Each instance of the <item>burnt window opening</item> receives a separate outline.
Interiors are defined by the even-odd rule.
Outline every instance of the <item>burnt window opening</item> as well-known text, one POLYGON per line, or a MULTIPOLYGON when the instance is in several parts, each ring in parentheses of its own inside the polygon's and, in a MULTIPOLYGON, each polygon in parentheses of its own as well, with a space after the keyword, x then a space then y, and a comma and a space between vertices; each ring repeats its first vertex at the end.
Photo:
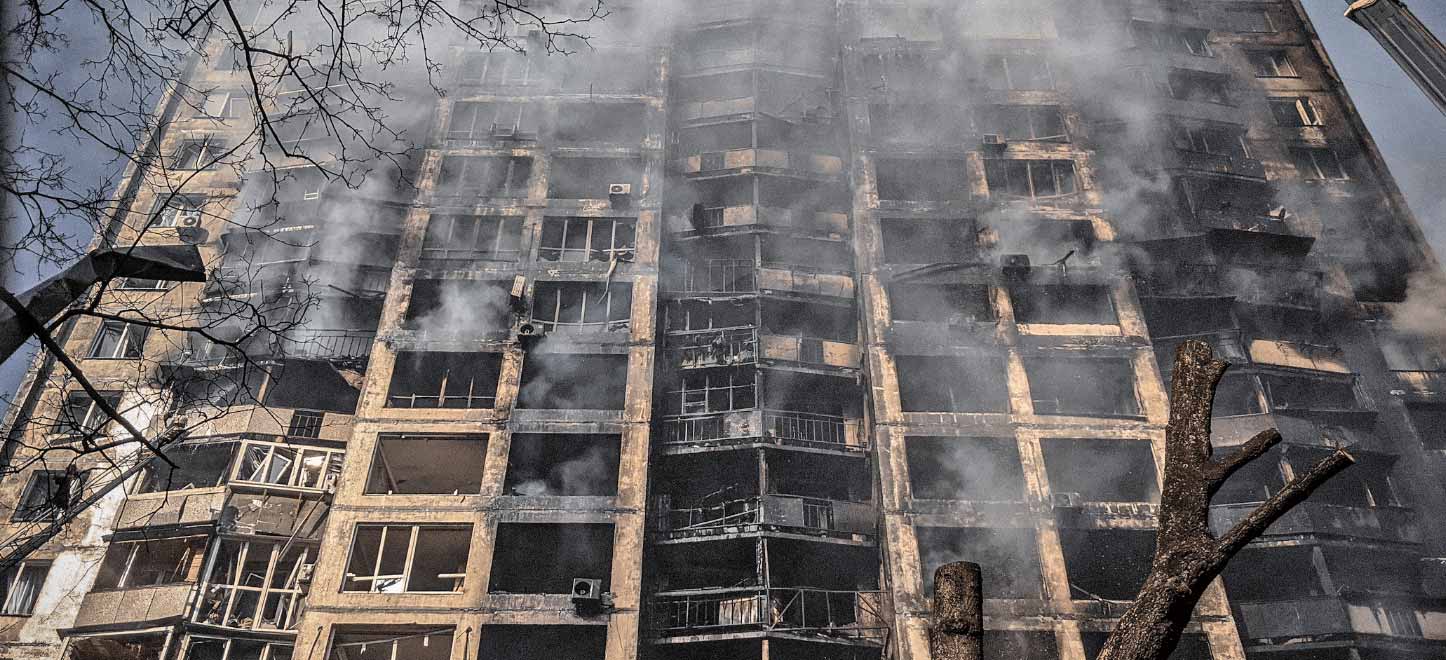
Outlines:
POLYGON ((1020 631, 986 630, 983 633, 983 643, 993 657, 1021 660, 1054 660, 1060 657, 1056 637, 1052 631, 1020 631))
POLYGON ((172 153, 170 168, 174 170, 213 170, 226 150, 225 143, 218 139, 208 137, 204 138, 183 139, 176 147, 172 153))
POLYGON ((1224 75, 1178 69, 1172 69, 1167 77, 1171 97, 1179 100, 1194 102, 1203 102, 1224 105, 1232 105, 1232 99, 1229 88, 1229 78, 1224 75))
POLYGON ((11 522, 25 522, 42 521, 58 517, 83 495, 84 479, 83 473, 71 471, 38 470, 32 472, 21 494, 11 518, 11 522))
POLYGON ((1148 440, 1121 440, 1044 438, 1041 442, 1045 464, 1052 493, 1076 493, 1090 501, 1155 501, 1159 495, 1156 483, 1156 468, 1150 444, 1148 440))
POLYGON ((1397 263, 1357 263, 1349 264, 1345 269, 1348 281, 1357 300, 1363 302, 1403 302, 1406 298, 1409 287, 1409 274, 1405 268, 1401 268, 1397 263))
POLYGON ((159 460, 152 460, 144 467, 135 493, 146 493, 211 488, 224 484, 230 472, 230 467, 238 446, 236 442, 209 442, 198 444, 188 444, 169 448, 163 453, 176 467, 159 460))
POLYGON ((1022 501, 1024 497, 1024 475, 1016 441, 1010 438, 956 437, 907 437, 905 443, 911 489, 914 499, 972 500, 977 501, 1022 501))
POLYGON ((890 264, 964 263, 974 260, 978 255, 974 223, 970 220, 961 218, 940 220, 884 219, 881 224, 884 261, 890 264))
POLYGON ((965 122, 952 106, 933 103, 888 103, 870 105, 869 111, 871 136, 879 142, 936 143, 959 143, 966 133, 965 122))
POLYGON ((1028 324, 1034 323, 1053 324, 1114 324, 1118 321, 1108 285, 1032 285, 1012 287, 1010 291, 1016 322, 1028 324))
MULTIPOLYGON (((1390 476, 1394 461, 1380 459, 1372 454, 1361 458, 1350 471, 1334 477, 1319 487, 1311 496, 1311 502, 1357 508, 1395 507, 1399 504, 1390 476)), ((1324 454, 1310 455, 1317 452, 1305 452, 1300 455, 1292 455, 1290 460, 1295 474, 1304 474, 1316 462, 1325 457, 1324 454)))
POLYGON ((1132 600, 1137 594, 1151 568, 1156 542, 1156 532, 1151 530, 1096 529, 1060 529, 1059 533, 1070 585, 1071 599, 1132 600))
MULTIPOLYGON (((201 588, 202 597, 196 606, 192 621, 238 629, 279 630, 293 630, 298 619, 302 587, 299 572, 303 565, 315 560, 316 548, 283 540, 275 542, 222 538, 216 546, 205 583, 201 588)), ((239 660, 246 656, 232 653, 239 660)), ((260 642, 252 649, 260 651, 260 642)))
POLYGON ((1287 50, 1267 50, 1263 51, 1247 51, 1246 57, 1256 78, 1263 78, 1288 77, 1293 78, 1299 75, 1291 60, 1287 50))
POLYGON ((995 318, 990 287, 982 284, 977 285, 949 283, 896 283, 888 285, 889 307, 892 319, 896 321, 912 321, 960 324, 993 322, 995 318))
MULTIPOLYGON (((349 415, 355 412, 360 392, 357 384, 340 371, 332 368, 317 368, 315 362, 292 362, 270 369, 268 386, 265 391, 263 404, 270 407, 302 409, 310 411, 325 411, 349 415)), ((363 335, 358 350, 358 355, 365 358, 372 344, 372 336, 363 335)), ((261 386, 247 384, 248 391, 242 395, 259 390, 261 386)))
POLYGON ((983 72, 984 80, 989 90, 1039 91, 1054 89, 1054 82, 1049 63, 1043 55, 1030 53, 1014 53, 1007 55, 995 55, 986 60, 983 72))
POLYGON ((543 72, 540 66, 525 54, 505 49, 484 53, 469 53, 464 56, 458 75, 458 80, 461 85, 509 86, 535 84, 542 78, 543 72))
POLYGON ((1008 199, 1031 200, 1044 200, 1072 195, 1079 192, 1073 160, 1036 160, 986 159, 985 164, 985 173, 990 195, 1008 199))
POLYGON ((1292 148, 1288 151, 1297 170, 1305 180, 1346 180, 1351 178, 1342 164, 1341 160, 1336 152, 1329 148, 1292 148))
POLYGON ((749 410, 757 407, 756 371, 751 368, 724 367, 720 368, 692 370, 680 375, 672 389, 666 393, 667 398, 664 404, 667 414, 702 414, 740 410, 749 410))
POLYGON ((785 238, 773 236, 761 240, 760 252, 763 265, 813 268, 838 272, 851 272, 853 268, 853 254, 848 243, 840 240, 825 240, 800 237, 785 238))
MULTIPOLYGON (((847 502, 868 502, 872 497, 872 481, 864 463, 853 458, 795 452, 777 452, 766 455, 767 494, 773 494, 847 502)), ((839 523, 845 523, 844 519, 851 512, 845 509, 810 508, 810 503, 805 502, 803 510, 789 513, 792 518, 814 522, 802 526, 818 529, 829 527, 835 517, 839 523)), ((713 470, 722 472, 715 463, 713 470)), ((866 524, 872 530, 873 522, 866 524)), ((848 522, 858 523, 856 519, 848 522)))
MULTIPOLYGON (((571 52, 587 52, 587 57, 552 57, 548 63, 560 69, 553 73, 560 92, 578 94, 584 93, 635 94, 645 91, 654 77, 656 66, 650 51, 643 49, 609 48, 603 47, 595 48, 578 40, 563 46, 571 52)), ((618 21, 613 27, 629 25, 626 21, 618 21)))
POLYGON ((525 357, 517 403, 519 408, 621 410, 624 405, 629 358, 625 355, 600 355, 532 352, 525 357))
POLYGON ((762 304, 762 327, 760 332, 765 334, 807 338, 829 341, 851 343, 857 341, 857 316, 854 307, 771 299, 765 299, 762 304))
MULTIPOLYGON (((1282 450, 1277 447, 1242 467, 1228 478, 1212 498, 1212 503, 1217 505, 1228 504, 1244 504, 1264 502, 1284 487, 1285 480, 1282 470, 1282 450)), ((1223 448, 1217 451, 1227 451, 1223 448)))
POLYGON ((434 215, 430 218, 423 241, 421 259, 425 266, 432 262, 517 261, 520 255, 522 216, 511 216, 434 215))
POLYGON ((1130 29, 1137 45, 1159 51, 1182 53, 1203 57, 1212 57, 1213 53, 1208 44, 1208 30, 1136 21, 1131 23, 1130 29))
POLYGON ((1352 380, 1325 379, 1267 374, 1261 374, 1259 378, 1267 399, 1272 410, 1356 410, 1359 406, 1352 380))
POLYGON ((1205 122, 1188 122, 1176 120, 1169 124, 1171 144, 1177 150, 1225 157, 1238 160, 1249 158, 1245 138, 1246 132, 1244 127, 1229 124, 1205 122))
POLYGON ((900 400, 904 412, 1008 413, 1009 409, 1006 369, 1003 358, 980 356, 897 356, 895 360, 897 367, 900 400))
POLYGON ((628 327, 631 315, 632 288, 630 283, 581 282, 539 282, 536 286, 532 311, 532 319, 549 331, 570 328, 590 328, 611 330, 623 330, 628 327))
POLYGON ((633 144, 642 142, 646 138, 645 125, 648 110, 644 104, 630 103, 590 103, 568 103, 559 105, 555 122, 552 129, 552 135, 558 142, 577 143, 606 143, 633 144))
POLYGON ((1316 567, 1313 548, 1309 545, 1265 548, 1245 548, 1224 568, 1223 577, 1231 600, 1239 602, 1253 602, 1294 600, 1327 595, 1316 567))
POLYGON ((472 533, 472 525, 358 525, 354 534, 342 591, 380 593, 443 592, 459 593, 463 590, 472 533))
POLYGON ((976 126, 979 133, 999 135, 1010 141, 1030 141, 1064 143, 1069 141, 1061 109, 1055 105, 991 105, 978 107, 975 111, 976 126))
POLYGON ((871 90, 880 91, 895 90, 893 91, 925 90, 934 89, 944 78, 940 60, 930 53, 903 49, 897 49, 889 52, 866 54, 861 61, 863 83, 871 90))
POLYGON ((1263 9, 1236 9, 1225 12, 1226 23, 1232 31, 1243 33, 1271 33, 1277 31, 1277 26, 1270 12, 1263 9))
MULTIPOLYGON (((1265 411, 1255 376, 1246 374, 1227 374, 1221 380, 1217 388, 1212 411, 1212 417, 1220 417, 1261 414, 1265 411)), ((1168 387, 1172 362, 1161 363, 1161 368, 1167 380, 1164 384, 1168 387)))
POLYGON ((983 575, 983 592, 986 598, 1021 599, 1036 599, 1041 597, 1041 576, 1035 532, 1033 528, 993 528, 973 527, 963 528, 918 526, 916 532, 925 593, 932 593, 934 571, 941 565, 956 561, 968 561, 980 564, 983 575))
POLYGON ((360 629, 342 628, 335 633, 327 660, 449 660, 453 646, 454 628, 429 628, 383 626, 360 629))
POLYGON ((637 158, 604 158, 562 157, 551 159, 548 175, 548 197, 555 199, 608 199, 611 184, 627 184, 634 187, 633 195, 639 195, 644 162, 637 158))
POLYGON ((607 625, 487 625, 482 627, 476 658, 511 658, 517 660, 593 660, 605 657, 607 641, 607 625))
MULTIPOLYGON (((771 411, 785 411, 833 417, 856 418, 860 415, 859 405, 861 394, 856 380, 852 377, 843 377, 802 372, 765 370, 763 406, 771 411)), ((827 435, 816 430, 776 427, 773 430, 781 436, 786 434, 827 435)), ((828 420, 830 424, 838 424, 838 419, 828 420)))
POLYGON ((1429 450, 1446 450, 1446 406, 1438 404, 1408 403, 1406 407, 1408 416, 1423 446, 1429 450))
POLYGON ((935 159, 879 159, 875 164, 878 196, 883 200, 930 202, 961 201, 967 198, 969 191, 969 180, 964 160, 935 159))
POLYGON ((666 326, 669 332, 681 332, 716 329, 741 328, 756 325, 758 308, 754 305, 741 301, 683 300, 666 302, 666 326))
MULTIPOLYGON (((1204 634, 1181 634, 1181 636, 1174 651, 1169 655, 1169 660, 1212 660, 1211 648, 1204 634)), ((1086 631, 1081 633, 1086 660, 1097 660, 1110 633, 1086 631)), ((1272 653, 1271 658, 1279 657, 1272 653)), ((1315 660, 1327 660, 1322 657, 1315 660)))
MULTIPOLYGON (((1236 325, 1228 299, 1214 298, 1151 298, 1142 302, 1145 319, 1151 336, 1157 338, 1178 337, 1234 329, 1236 325)), ((1165 367, 1173 362, 1173 355, 1160 364, 1165 367)))
POLYGON ((514 313, 511 304, 511 282, 503 280, 419 279, 414 281, 409 305, 403 319, 403 327, 428 335, 444 336, 451 335, 463 335, 472 336, 507 330, 511 327, 514 313))
POLYGON ((613 525, 608 523, 498 523, 488 589, 489 593, 546 594, 571 594, 573 578, 598 579, 602 581, 601 591, 610 591, 614 532, 613 525))
MULTIPOLYGON (((111 418, 104 412, 95 398, 85 391, 74 391, 67 393, 65 400, 57 412, 58 416, 50 432, 62 437, 62 441, 76 438, 85 439, 92 439, 106 431, 112 422, 111 418)), ((113 409, 123 414, 127 411, 119 410, 122 392, 100 391, 101 398, 113 409)))
POLYGON ((459 156, 445 156, 442 160, 440 172, 437 178, 436 195, 455 196, 505 198, 527 197, 528 185, 532 170, 532 159, 523 157, 459 156))
POLYGON ((285 435, 292 438, 309 439, 319 438, 325 422, 325 411, 296 410, 291 415, 285 435))
MULTIPOLYGON (((755 146, 753 122, 726 122, 701 126, 680 128, 676 138, 678 152, 687 156, 700 155, 705 156, 704 160, 722 160, 724 151, 749 148, 755 146)), ((724 162, 704 163, 700 165, 704 171, 724 168, 724 162)))
POLYGON ((572 217, 551 219, 544 222, 539 247, 539 258, 545 261, 579 262, 596 261, 633 260, 636 247, 635 222, 631 219, 572 217))
POLYGON ((505 494, 521 496, 613 496, 617 494, 621 439, 615 435, 575 434, 514 434, 511 439, 503 488, 505 494))
POLYGON ((1325 125, 1312 99, 1308 97, 1293 97, 1291 98, 1274 98, 1269 101, 1271 111, 1277 125, 1289 127, 1312 127, 1325 125))
POLYGON ((1319 545, 1326 570, 1335 586, 1337 594, 1369 593, 1413 597, 1419 597, 1422 585, 1422 564, 1417 553, 1401 548, 1381 549, 1374 551, 1364 551, 1359 547, 1328 545, 1319 545))
POLYGON ((87 357, 94 359, 133 359, 140 358, 144 351, 144 347, 150 328, 145 326, 130 323, 123 321, 105 320, 97 330, 87 357))
POLYGON ((396 362, 388 389, 386 406, 401 408, 490 408, 494 406, 503 355, 496 353, 405 352, 397 353, 396 362))
POLYGON ((488 440, 488 435, 406 434, 381 434, 378 439, 365 490, 366 494, 402 495, 419 494, 446 494, 463 495, 480 493, 488 440))
POLYGON ((1383 354, 1387 369, 1391 371, 1418 371, 1429 372, 1446 371, 1446 353, 1432 341, 1418 335, 1377 332, 1375 336, 1383 354))
POLYGON ((169 538, 155 538, 133 541, 116 541, 111 543, 101 561, 94 589, 98 591, 136 588, 198 582, 204 565, 207 536, 190 536, 169 538))
POLYGON ((471 140, 483 140, 493 138, 525 138, 536 137, 538 109, 526 103, 508 102, 458 102, 453 107, 447 134, 448 139, 471 140))
POLYGON ((1036 415, 1077 415, 1127 417, 1138 417, 1141 413, 1135 389, 1133 365, 1128 359, 1116 358, 1026 358, 1024 362, 1036 415))

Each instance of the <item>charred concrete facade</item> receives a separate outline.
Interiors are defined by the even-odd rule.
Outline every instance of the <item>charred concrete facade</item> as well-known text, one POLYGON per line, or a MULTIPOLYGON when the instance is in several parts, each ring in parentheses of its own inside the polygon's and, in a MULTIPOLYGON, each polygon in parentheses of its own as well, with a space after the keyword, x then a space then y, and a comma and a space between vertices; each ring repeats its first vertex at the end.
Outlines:
MULTIPOLYGON (((1214 428, 1222 451, 1273 425, 1287 441, 1215 497, 1221 530, 1328 449, 1348 445, 1360 462, 1247 549, 1203 599, 1176 657, 1227 660, 1439 658, 1446 631, 1445 527, 1446 402, 1439 345, 1394 321, 1417 292, 1411 274, 1440 271, 1295 1, 903 2, 803 0, 614 7, 592 49, 568 56, 452 48, 447 97, 405 120, 426 139, 398 169, 416 185, 337 186, 299 167, 282 180, 260 219, 237 220, 254 189, 226 171, 202 172, 152 242, 201 228, 216 275, 208 285, 135 285, 114 293, 116 310, 152 303, 217 315, 235 301, 313 301, 305 323, 237 351, 99 322, 73 324, 65 343, 121 402, 160 381, 178 392, 132 421, 156 429, 177 416, 206 419, 168 454, 180 471, 153 462, 5 579, 6 657, 224 660, 518 658, 926 658, 930 583, 936 565, 961 558, 984 564, 988 652, 1028 659, 1090 660, 1150 567, 1162 461, 1170 358, 1180 340, 1204 337, 1234 366, 1221 387, 1214 428)), ((24 462, 28 448, 104 431, 46 420, 89 416, 42 356, 9 421, 9 460, 27 471, 0 484, 15 535, 51 516, 57 467, 24 462)), ((157 153, 179 160, 227 141, 230 95, 190 106, 170 97, 157 153)), ((219 48, 192 75, 223 92, 243 89, 219 48)), ((120 194, 150 215, 155 195, 135 179, 120 194)), ((77 495, 115 475, 99 458, 77 495)))

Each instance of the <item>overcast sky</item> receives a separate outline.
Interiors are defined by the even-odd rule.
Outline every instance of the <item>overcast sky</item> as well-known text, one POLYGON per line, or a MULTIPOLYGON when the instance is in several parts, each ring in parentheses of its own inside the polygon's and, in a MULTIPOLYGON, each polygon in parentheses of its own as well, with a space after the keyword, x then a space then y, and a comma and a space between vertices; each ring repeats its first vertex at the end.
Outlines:
MULTIPOLYGON (((1390 169, 1439 257, 1446 252, 1446 157, 1446 119, 1363 29, 1342 16, 1347 3, 1343 0, 1302 0, 1353 100, 1385 156, 1390 169)), ((1410 8, 1438 35, 1446 34, 1446 1, 1413 1, 1410 8)), ((17 355, 0 367, 0 395, 9 399, 29 363, 29 355, 17 355)), ((11 291, 23 289, 51 273, 38 271, 33 264, 18 264, 18 271, 0 272, 0 278, 11 291)), ((111 172, 85 172, 86 155, 76 153, 76 177, 103 177, 111 172)), ((90 237, 77 235, 73 238, 82 245, 90 237)))

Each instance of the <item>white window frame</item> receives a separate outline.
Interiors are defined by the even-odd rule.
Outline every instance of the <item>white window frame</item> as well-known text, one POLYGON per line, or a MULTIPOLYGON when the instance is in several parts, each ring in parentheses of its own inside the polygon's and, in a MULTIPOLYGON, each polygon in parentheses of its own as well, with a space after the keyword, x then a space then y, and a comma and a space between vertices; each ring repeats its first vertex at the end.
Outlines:
POLYGON ((277 443, 247 440, 240 446, 230 480, 231 483, 253 484, 271 488, 284 488, 311 491, 322 491, 326 485, 328 474, 339 474, 344 460, 345 450, 295 444, 277 443), (251 474, 243 474, 249 455, 259 451, 261 457, 254 465, 251 474), (302 476, 311 474, 319 475, 314 485, 306 483, 302 476), (300 469, 310 464, 321 466, 315 470, 300 469))
POLYGON ((134 360, 143 357, 146 342, 150 328, 146 326, 115 320, 104 320, 97 330, 87 353, 87 359, 126 360, 134 360), (120 331, 119 338, 113 350, 107 355, 101 353, 104 338, 111 332, 116 325, 120 325, 120 331), (129 353, 132 341, 137 341, 136 352, 133 356, 129 353))
POLYGON ((309 546, 296 545, 283 541, 247 540, 224 537, 213 543, 203 576, 201 592, 202 596, 192 616, 195 622, 242 630, 293 630, 299 618, 300 600, 302 596, 301 575, 304 565, 314 561, 315 549, 309 546), (217 562, 222 560, 223 550, 237 546, 236 567, 227 583, 212 582, 217 562), (229 625, 230 621, 238 615, 237 608, 239 601, 254 594, 254 607, 249 625, 229 625), (241 569, 247 565, 253 552, 265 553, 266 559, 265 575, 244 575, 241 569), (293 548, 300 550, 289 570, 282 586, 274 586, 277 569, 288 569, 283 563, 287 551, 293 548), (273 596, 278 597, 283 604, 276 611, 280 618, 276 625, 263 625, 264 615, 273 596), (211 621, 208 614, 219 612, 219 621, 211 621), (216 605, 219 609, 208 610, 205 605, 216 605), (256 576, 260 578, 259 584, 250 584, 256 576))
MULTIPOLYGON (((446 529, 474 531, 472 524, 412 524, 381 523, 377 524, 359 524, 354 527, 346 565, 347 570, 351 565, 351 558, 355 553, 362 528, 373 527, 381 529, 371 575, 356 575, 345 571, 341 588, 342 593, 384 593, 388 594, 411 593, 461 594, 465 587, 466 572, 458 573, 437 575, 441 579, 453 580, 453 591, 411 591, 410 584, 419 540, 422 529, 427 528, 442 530, 446 529), (403 574, 380 574, 381 564, 386 557, 384 551, 387 546, 388 536, 396 530, 403 530, 408 536, 408 543, 402 566, 403 574), (348 588, 353 583, 362 583, 368 585, 366 589, 348 588)), ((468 564, 473 560, 469 555, 468 564)))
POLYGON ((0 616, 29 616, 33 614, 35 606, 44 587, 52 564, 47 561, 24 561, 13 567, 10 572, 2 576, 6 581, 4 585, 4 597, 0 604, 0 616), (25 597, 28 602, 16 603, 18 593, 16 588, 27 574, 27 572, 40 571, 38 582, 32 591, 25 597))

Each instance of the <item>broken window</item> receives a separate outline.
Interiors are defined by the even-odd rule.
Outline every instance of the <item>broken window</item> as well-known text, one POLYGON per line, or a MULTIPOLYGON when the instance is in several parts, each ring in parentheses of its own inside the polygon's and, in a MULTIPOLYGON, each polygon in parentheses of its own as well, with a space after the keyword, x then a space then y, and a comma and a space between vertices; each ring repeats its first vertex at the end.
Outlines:
POLYGON ((492 593, 545 594, 567 594, 572 592, 572 580, 577 578, 602 580, 602 592, 610 591, 614 531, 611 523, 498 523, 488 590, 492 593))
POLYGON ((633 260, 636 244, 634 220, 630 219, 572 217, 547 219, 544 223, 539 248, 539 258, 546 261, 582 262, 593 261, 633 260))
POLYGON ((574 143, 602 143, 635 144, 641 142, 645 137, 646 106, 638 103, 607 103, 587 102, 583 103, 564 103, 559 105, 556 120, 552 128, 553 137, 559 142, 574 143))
POLYGON ((31 474, 11 518, 12 522, 33 521, 43 521, 59 515, 81 496, 84 480, 80 472, 37 470, 31 474))
POLYGON ((880 223, 882 234, 884 259, 886 263, 895 264, 959 263, 971 261, 977 257, 978 252, 974 234, 974 223, 967 219, 919 219, 885 218, 880 223))
POLYGON ((28 616, 32 613, 51 566, 50 562, 38 561, 24 561, 10 567, 0 574, 0 615, 11 616, 28 616))
POLYGON ((270 542, 223 538, 219 541, 193 620, 199 623, 251 630, 289 630, 295 627, 302 594, 301 573, 309 562, 315 562, 316 548, 284 541, 270 542))
POLYGON ((1244 141, 1245 127, 1228 124, 1208 122, 1187 122, 1175 119, 1170 125, 1172 146, 1177 150, 1223 156, 1236 159, 1249 158, 1244 141))
POLYGON ((1223 575, 1231 600, 1241 602, 1292 600, 1326 595, 1313 556, 1315 551, 1309 546, 1284 546, 1265 548, 1245 548, 1224 567, 1223 575))
POLYGON ((757 406, 756 373, 753 369, 724 367, 725 368, 691 370, 680 375, 674 390, 667 392, 664 404, 667 414, 701 414, 752 409, 757 406))
POLYGON ((293 648, 291 644, 238 638, 219 638, 190 635, 188 641, 185 660, 292 660, 293 648))
POLYGON ((537 132, 537 109, 526 103, 506 102, 459 102, 454 105, 448 128, 447 138, 462 140, 483 140, 491 138, 514 138, 535 137, 537 132))
MULTIPOLYGON (((575 94, 637 94, 647 89, 655 74, 655 66, 652 51, 644 49, 616 48, 598 48, 576 41, 566 46, 573 52, 586 52, 587 57, 551 57, 549 64, 561 70, 552 73, 558 82, 559 92, 575 94)), ((629 24, 620 20, 614 27, 629 24)))
POLYGON ((388 391, 386 407, 415 408, 490 408, 494 405, 503 356, 498 353, 403 352, 398 353, 388 391))
MULTIPOLYGON (((1361 457, 1352 470, 1332 478, 1312 493, 1311 500, 1318 503, 1360 508, 1390 507, 1399 506, 1390 475, 1394 465, 1394 459, 1382 459, 1373 454, 1361 457)), ((1317 452, 1306 451, 1299 454, 1291 453, 1290 462, 1296 474, 1303 474, 1321 459, 1326 457, 1322 454, 1310 455, 1317 452)))
POLYGON ((921 201, 934 202, 965 200, 970 189, 964 160, 934 159, 880 159, 875 162, 878 196, 884 200, 921 201))
MULTIPOLYGON (((622 184, 637 186, 641 183, 643 160, 636 158, 606 158, 560 157, 550 160, 548 176, 548 197, 556 199, 608 199, 612 184, 622 184)), ((634 189, 634 194, 640 194, 640 190, 634 189)))
POLYGON ((410 627, 371 627, 357 630, 346 629, 338 630, 333 637, 328 660, 448 660, 451 656, 455 628, 425 629, 410 627))
POLYGON ((1323 126, 1323 122, 1320 115, 1313 102, 1309 97, 1296 97, 1292 98, 1274 98, 1270 100, 1270 107, 1276 123, 1281 126, 1294 127, 1323 126))
POLYGON ((1101 285, 1033 285, 1011 287, 1010 291, 1016 322, 1028 324, 1034 323, 1053 324, 1115 324, 1117 319, 1110 293, 1109 287, 1101 285))
POLYGON ((881 103, 870 105, 869 111, 871 136, 877 141, 920 143, 959 143, 965 134, 965 121, 952 107, 943 104, 921 103, 881 103))
POLYGON ((1024 476, 1016 442, 1011 438, 955 437, 908 437, 905 441, 910 483, 914 499, 943 499, 989 501, 1022 501, 1024 494, 1024 476))
POLYGON ((1290 148, 1290 154, 1297 170, 1305 180, 1345 180, 1350 178, 1335 151, 1328 148, 1290 148))
POLYGON ((1055 660, 1060 657, 1055 635, 1052 631, 992 630, 984 630, 982 644, 988 649, 991 656, 999 658, 1008 658, 1014 660, 1055 660))
POLYGON ((925 593, 932 593, 934 572, 941 565, 956 561, 968 561, 980 564, 983 576, 983 592, 986 598, 1037 599, 1041 594, 1041 575, 1035 531, 1029 528, 940 527, 916 526, 916 533, 925 593))
POLYGON ((1045 438, 1040 441, 1052 493, 1076 493, 1090 501, 1154 501, 1158 496, 1155 464, 1149 440, 1118 440, 1061 438, 1045 438))
POLYGON ((1055 105, 993 105, 980 107, 975 110, 976 125, 980 133, 999 135, 1010 141, 1068 142, 1069 141, 1060 107, 1055 105))
POLYGON ((564 328, 595 328, 611 330, 627 329, 631 313, 631 284, 625 283, 575 282, 539 282, 536 286, 533 308, 533 320, 549 330, 564 328))
POLYGON ((519 660, 597 660, 605 657, 607 648, 607 626, 599 625, 486 625, 481 630, 477 658, 513 658, 519 660))
POLYGON ((344 450, 254 441, 246 441, 243 445, 233 481, 250 483, 313 489, 324 489, 329 481, 335 482, 341 473, 344 450))
POLYGON ((142 278, 129 277, 121 279, 117 287, 119 290, 130 291, 164 291, 170 288, 173 282, 166 280, 162 280, 142 278))
POLYGON ((237 444, 233 442, 207 442, 196 444, 189 444, 167 448, 164 454, 175 466, 159 459, 150 461, 143 470, 136 493, 145 493, 215 487, 225 483, 237 444))
POLYGON ((487 435, 403 434, 383 434, 379 436, 365 491, 366 494, 449 494, 460 495, 480 493, 487 446, 487 435))
POLYGON ((429 336, 472 336, 506 330, 511 327, 513 316, 511 301, 511 282, 506 280, 434 279, 419 279, 414 281, 410 301, 403 319, 403 326, 429 336))
POLYGON ((532 168, 532 160, 526 157, 476 156, 444 156, 436 183, 436 194, 447 196, 490 197, 505 198, 526 197, 532 168))
POLYGON ((96 333, 87 357, 98 359, 133 359, 141 357, 149 330, 148 327, 115 320, 105 320, 96 333))
POLYGON ((1132 600, 1137 594, 1150 570, 1155 550, 1156 530, 1098 529, 1060 529, 1059 534, 1069 580, 1071 597, 1077 599, 1132 600))
POLYGON ((503 489, 509 495, 532 496, 612 496, 617 494, 620 453, 620 437, 615 435, 573 434, 513 434, 511 441, 503 489))
POLYGON ((791 237, 784 241, 773 235, 761 240, 760 253, 763 264, 787 267, 800 267, 831 270, 838 272, 851 272, 853 267, 853 255, 848 244, 840 240, 813 239, 801 237, 791 237))
POLYGON ((1026 358, 1024 362, 1036 415, 1087 415, 1133 417, 1141 415, 1134 386, 1135 382, 1133 366, 1128 359, 1098 358, 1026 358))
POLYGON ((1225 12, 1226 23, 1232 31, 1244 33, 1269 33, 1277 31, 1275 24, 1269 12, 1262 9, 1238 9, 1225 12))
MULTIPOLYGON (((94 397, 84 391, 73 391, 68 393, 64 402, 57 412, 58 416, 51 431, 67 440, 75 438, 91 439, 106 431, 112 420, 101 408, 94 397)), ((120 410, 121 392, 101 391, 100 396, 112 409, 124 413, 120 410)))
POLYGON ((469 53, 464 55, 458 74, 460 84, 467 85, 497 86, 501 85, 510 86, 534 84, 541 79, 542 73, 540 66, 525 54, 508 49, 500 49, 484 53, 469 53))
POLYGON ((418 592, 462 592, 472 534, 472 525, 363 525, 356 527, 343 588, 344 592, 398 593, 418 592))
POLYGON ((1198 56, 1209 57, 1213 55, 1207 43, 1208 30, 1181 27, 1136 21, 1131 24, 1131 31, 1135 38, 1136 44, 1160 51, 1185 53, 1198 56))
POLYGON ((1446 406, 1437 404, 1415 403, 1407 403, 1406 408, 1409 417, 1423 446, 1430 450, 1439 450, 1446 449, 1446 406))
POLYGON ((988 89, 1021 91, 1050 90, 1055 87, 1048 62, 1043 55, 1031 53, 1012 53, 1007 55, 995 55, 986 60, 984 68, 984 76, 988 89))
POLYGON ((152 218, 150 226, 159 228, 196 226, 200 224, 207 200, 205 196, 185 194, 175 194, 158 197, 151 212, 152 218))
POLYGON ((532 352, 525 357, 517 403, 520 408, 619 410, 624 406, 628 366, 626 355, 602 355, 532 352))
POLYGON ((1003 359, 998 357, 940 355, 936 356, 896 356, 900 401, 905 412, 928 412, 1009 413, 1006 370, 1003 359))
POLYGON ((1271 77, 1299 77, 1297 72, 1285 50, 1269 50, 1267 51, 1247 51, 1246 56, 1256 77, 1266 78, 1271 77))
POLYGON ((914 321, 959 324, 991 322, 995 319, 992 303, 990 288, 986 285, 938 283, 897 283, 888 285, 889 307, 892 319, 898 321, 914 321))
POLYGON ((985 159, 985 173, 990 195, 1008 199, 1040 200, 1071 195, 1078 191, 1073 160, 1037 160, 985 159))
POLYGON ((325 424, 325 411, 295 410, 291 416, 285 434, 288 438, 307 439, 318 439, 325 424))
POLYGON ((117 541, 111 543, 101 563, 94 590, 132 589, 145 587, 197 582, 203 568, 207 536, 190 536, 173 538, 154 538, 131 541, 117 541))
MULTIPOLYGON (((1264 412, 1264 407, 1259 394, 1254 376, 1243 374, 1225 374, 1217 387, 1212 416, 1216 417, 1259 414, 1264 412)), ((1169 386, 1168 379, 1172 362, 1163 362, 1161 367, 1166 378, 1166 386, 1169 386)))
POLYGON ((214 168, 225 150, 225 145, 218 139, 208 138, 191 138, 180 141, 172 155, 171 170, 210 170, 214 168))
POLYGON ((1224 75, 1178 69, 1172 69, 1168 76, 1168 84, 1172 97, 1179 100, 1197 102, 1205 102, 1226 105, 1231 103, 1228 77, 1224 75))
POLYGON ((433 262, 508 261, 517 261, 520 254, 522 216, 433 215, 429 220, 423 242, 421 258, 425 266, 433 262))

